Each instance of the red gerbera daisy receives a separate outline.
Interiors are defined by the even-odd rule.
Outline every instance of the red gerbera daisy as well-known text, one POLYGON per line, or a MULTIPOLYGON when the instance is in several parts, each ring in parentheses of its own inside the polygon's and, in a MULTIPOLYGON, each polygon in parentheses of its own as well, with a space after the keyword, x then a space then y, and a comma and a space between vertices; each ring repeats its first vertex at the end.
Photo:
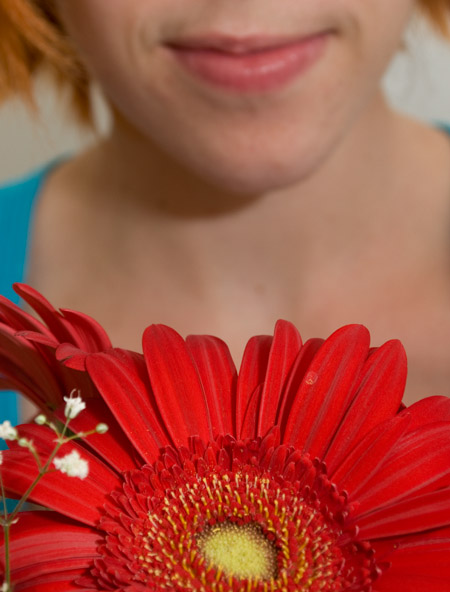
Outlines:
MULTIPOLYGON (((40 296, 27 291, 49 328, 44 328, 4 302, 0 310, 0 367, 8 387, 26 385, 26 393, 43 406, 50 404, 61 418, 63 387, 82 385, 89 389, 88 409, 70 423, 76 431, 88 431, 104 420, 110 425, 109 433, 65 446, 89 461, 90 475, 83 481, 55 473, 46 476, 33 492, 32 500, 53 510, 23 513, 11 532, 12 577, 16 592, 122 591, 169 590, 227 591, 448 592, 450 583, 450 399, 433 396, 407 408, 401 405, 407 367, 402 347, 396 340, 370 350, 367 329, 354 325, 342 328, 325 341, 313 339, 303 344, 294 326, 280 320, 272 337, 255 337, 249 340, 238 375, 226 345, 215 337, 196 336, 185 339, 165 326, 150 326, 143 334, 143 355, 114 349, 95 323, 72 312, 56 313, 40 296), (47 401, 40 377, 45 375, 58 384, 47 401), (66 364, 57 367, 51 353, 66 364)), ((2 474, 9 495, 21 496, 37 473, 34 460, 14 443, 3 459, 2 474)), ((29 424, 18 427, 20 434, 32 440, 44 461, 53 449, 53 435, 45 427, 29 424)))

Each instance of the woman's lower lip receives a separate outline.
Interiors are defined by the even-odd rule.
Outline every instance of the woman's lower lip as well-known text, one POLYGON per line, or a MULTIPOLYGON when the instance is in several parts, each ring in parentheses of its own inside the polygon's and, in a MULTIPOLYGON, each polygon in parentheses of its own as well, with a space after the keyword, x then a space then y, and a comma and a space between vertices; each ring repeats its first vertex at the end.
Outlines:
POLYGON ((268 92, 279 89, 304 72, 317 61, 322 54, 329 35, 324 33, 306 38, 299 41, 280 46, 262 49, 246 53, 231 53, 213 49, 172 46, 167 46, 180 64, 193 75, 210 84, 232 91, 243 93, 268 92))

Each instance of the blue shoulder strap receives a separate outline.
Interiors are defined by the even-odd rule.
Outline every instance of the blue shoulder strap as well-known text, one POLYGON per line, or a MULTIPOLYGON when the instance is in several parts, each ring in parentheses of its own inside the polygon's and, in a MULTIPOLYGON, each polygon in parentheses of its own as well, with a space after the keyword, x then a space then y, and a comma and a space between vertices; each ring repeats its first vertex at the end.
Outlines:
POLYGON ((437 126, 449 135, 450 135, 450 123, 443 122, 439 121, 437 124, 437 126))
MULTIPOLYGON (((8 183, 0 187, 0 293, 15 303, 19 304, 19 298, 12 288, 12 283, 24 281, 26 268, 30 232, 30 223, 33 217, 35 203, 44 179, 50 168, 55 163, 51 163, 18 181, 8 183)), ((14 393, 4 392, 0 394, 0 422, 8 419, 15 426, 18 422, 18 406, 17 397, 14 393)))

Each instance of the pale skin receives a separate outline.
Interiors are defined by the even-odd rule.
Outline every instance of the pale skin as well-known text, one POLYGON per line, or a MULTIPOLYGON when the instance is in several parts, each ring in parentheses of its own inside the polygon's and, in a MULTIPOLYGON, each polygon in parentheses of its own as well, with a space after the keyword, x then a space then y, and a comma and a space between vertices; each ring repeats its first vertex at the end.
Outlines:
POLYGON ((79 309, 95 317, 107 330, 116 345, 139 350, 141 330, 151 322, 166 323, 185 335, 198 332, 219 335, 229 344, 236 364, 250 335, 272 332, 277 318, 292 320, 304 338, 325 337, 342 324, 360 322, 370 329, 374 346, 394 337, 401 339, 408 353, 410 370, 405 402, 433 394, 450 395, 450 306, 449 301, 450 141, 441 131, 419 124, 389 109, 379 87, 380 77, 401 42, 402 33, 414 9, 413 0, 323 0, 319 2, 285 1, 283 12, 278 1, 144 0, 79 0, 75 3, 59 0, 63 20, 93 75, 98 79, 116 114, 111 135, 86 152, 57 167, 48 179, 39 200, 28 281, 57 306, 79 309), (167 37, 210 30, 243 33, 293 34, 329 29, 327 50, 313 67, 278 93, 248 97, 225 94, 189 78, 166 58, 161 44, 167 37))

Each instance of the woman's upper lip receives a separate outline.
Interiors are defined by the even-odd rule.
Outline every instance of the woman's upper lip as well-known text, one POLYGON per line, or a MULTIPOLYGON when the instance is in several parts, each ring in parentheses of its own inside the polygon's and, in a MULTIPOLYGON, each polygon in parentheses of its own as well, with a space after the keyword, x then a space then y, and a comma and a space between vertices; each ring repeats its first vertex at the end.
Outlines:
POLYGON ((218 33, 199 34, 194 36, 179 37, 166 43, 166 45, 175 49, 181 49, 216 50, 239 55, 255 51, 271 49, 305 41, 310 38, 315 37, 325 32, 316 32, 318 33, 298 34, 294 36, 278 36, 258 35, 236 36, 218 33))

